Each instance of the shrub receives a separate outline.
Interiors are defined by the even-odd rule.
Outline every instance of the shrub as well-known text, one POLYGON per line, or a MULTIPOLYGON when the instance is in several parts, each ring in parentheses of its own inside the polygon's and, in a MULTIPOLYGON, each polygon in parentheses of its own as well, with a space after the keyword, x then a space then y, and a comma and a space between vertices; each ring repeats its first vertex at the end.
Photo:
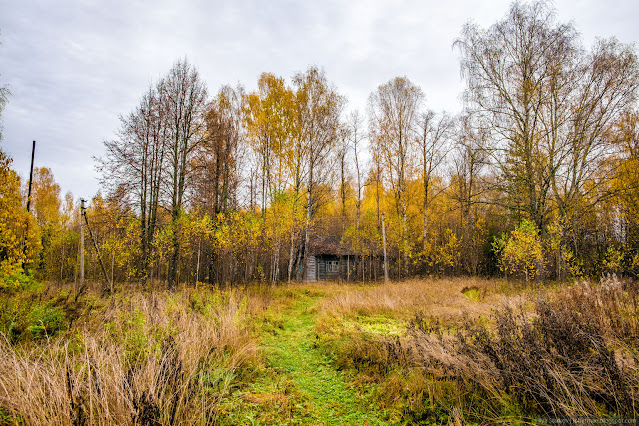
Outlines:
POLYGON ((535 310, 536 318, 531 322, 522 311, 516 312, 507 307, 495 314, 496 330, 493 335, 484 327, 476 328, 466 335, 459 333, 457 344, 461 353, 484 355, 485 370, 497 371, 501 387, 508 390, 525 412, 564 417, 594 415, 610 413, 630 415, 632 397, 628 390, 627 377, 617 364, 614 353, 607 347, 602 331, 591 322, 587 315, 542 299, 537 302, 535 310))
POLYGON ((64 311, 59 307, 54 307, 49 304, 41 305, 36 303, 32 308, 27 317, 27 329, 33 338, 38 339, 48 337, 54 337, 66 329, 68 325, 64 311))
POLYGON ((18 291, 33 290, 39 290, 41 286, 33 277, 31 274, 24 273, 21 267, 14 265, 12 268, 6 269, 4 274, 0 272, 0 292, 6 295, 14 294, 18 291))
POLYGON ((507 274, 519 276, 523 276, 526 281, 535 278, 537 274, 543 267, 543 256, 541 240, 538 234, 538 230, 533 223, 527 220, 523 220, 518 228, 512 231, 509 236, 502 235, 501 239, 497 237, 493 243, 493 249, 499 257, 499 265, 501 270, 507 274))
POLYGON ((63 308, 54 305, 54 301, 42 302, 40 296, 41 289, 37 288, 37 284, 28 277, 28 290, 13 292, 0 300, 0 331, 14 344, 26 341, 54 337, 68 328, 68 320, 63 308))
POLYGON ((417 360, 415 365, 433 372, 442 371, 467 383, 473 383, 476 394, 490 395, 494 401, 512 400, 522 412, 531 416, 540 415, 565 417, 610 415, 635 416, 639 411, 639 372, 637 368, 639 361, 636 348, 639 326, 636 301, 637 290, 634 284, 625 285, 614 279, 603 282, 599 287, 582 284, 559 293, 553 298, 541 297, 534 304, 532 312, 528 312, 522 305, 516 309, 506 306, 494 312, 494 329, 484 325, 463 325, 455 335, 448 338, 426 326, 424 321, 413 321, 411 331, 417 360))

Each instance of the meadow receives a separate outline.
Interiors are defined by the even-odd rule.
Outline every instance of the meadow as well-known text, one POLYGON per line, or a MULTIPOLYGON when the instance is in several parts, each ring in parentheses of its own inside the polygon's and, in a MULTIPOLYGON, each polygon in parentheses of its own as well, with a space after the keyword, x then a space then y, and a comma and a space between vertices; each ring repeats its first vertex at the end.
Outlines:
POLYGON ((0 424, 119 424, 152 425, 187 424, 251 425, 256 424, 366 424, 528 424, 586 417, 615 421, 639 415, 639 342, 638 291, 636 283, 609 277, 597 282, 575 282, 571 284, 530 284, 473 278, 432 279, 361 285, 331 282, 247 286, 219 289, 202 285, 177 288, 176 292, 144 290, 133 284, 121 286, 113 295, 103 294, 98 285, 79 294, 73 285, 31 282, 18 291, 4 293, 0 306, 0 424))
MULTIPOLYGON (((449 113, 433 102, 429 87, 410 80, 404 72, 371 85, 375 78, 351 75, 359 82, 357 99, 369 91, 364 111, 320 66, 293 62, 310 58, 299 54, 300 39, 278 30, 297 45, 287 68, 265 69, 254 82, 240 82, 245 70, 215 89, 186 57, 179 57, 164 74, 141 67, 136 74, 159 77, 138 88, 117 89, 127 72, 107 73, 117 80, 103 81, 103 69, 93 77, 82 66, 82 79, 107 89, 111 100, 125 99, 116 121, 104 116, 91 122, 118 124, 96 139, 66 124, 84 120, 85 109, 117 117, 100 96, 91 100, 91 109, 58 102, 59 96, 40 96, 61 119, 28 119, 30 124, 59 122, 41 155, 26 126, 22 135, 10 130, 10 153, 0 146, 0 425, 425 425, 628 423, 639 419, 639 53, 635 45, 616 38, 584 38, 574 21, 565 22, 550 0, 514 1, 502 17, 483 27, 470 18, 450 40, 458 54, 463 90, 457 110, 449 113), (65 167, 66 183, 77 188, 99 182, 99 190, 75 195, 65 191, 53 175, 65 167), (31 140, 31 170, 21 141, 31 140), (324 278, 348 282, 294 282, 324 278), (99 152, 90 143, 103 140, 99 152)), ((43 84, 39 77, 29 88, 21 74, 13 96, 0 78, 0 118, 10 95, 19 102, 10 118, 24 115, 23 105, 45 105, 23 97, 48 87, 68 88, 68 72, 61 84, 43 84)), ((401 50, 388 57, 392 66, 402 66, 401 50)), ((382 21, 407 8, 390 6, 382 21)), ((307 15, 325 19, 334 13, 298 14, 302 22, 307 15)), ((226 65, 213 68, 216 85, 226 65)), ((428 79, 441 92, 442 80, 428 79)))

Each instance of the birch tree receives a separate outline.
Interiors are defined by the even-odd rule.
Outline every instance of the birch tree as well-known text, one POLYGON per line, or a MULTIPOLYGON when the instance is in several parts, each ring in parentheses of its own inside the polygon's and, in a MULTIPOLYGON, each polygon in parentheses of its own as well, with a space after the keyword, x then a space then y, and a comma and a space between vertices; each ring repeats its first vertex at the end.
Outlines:
POLYGON ((419 122, 419 132, 417 135, 417 142, 419 149, 420 155, 423 190, 424 194, 422 209, 424 217, 423 224, 423 246, 425 251, 427 246, 428 218, 428 210, 431 199, 437 194, 432 193, 432 182, 435 176, 436 171, 442 164, 451 148, 450 144, 450 140, 454 131, 454 121, 448 114, 444 113, 438 116, 434 112, 429 110, 421 115, 419 122))
POLYGON ((177 223, 185 205, 187 192, 192 189, 193 179, 193 161, 205 138, 205 124, 204 117, 207 100, 207 90, 196 69, 186 59, 177 61, 161 83, 160 88, 164 96, 164 106, 166 113, 166 125, 168 130, 167 143, 167 160, 165 189, 173 227, 172 250, 169 258, 168 277, 168 284, 170 289, 175 289, 178 282, 178 265, 180 249, 180 239, 177 223))
POLYGON ((401 222, 401 235, 404 264, 407 265, 408 251, 408 225, 407 210, 409 193, 407 184, 416 166, 414 159, 416 158, 415 145, 417 127, 420 107, 424 96, 422 90, 405 77, 398 77, 383 85, 370 95, 369 102, 371 137, 375 139, 380 160, 386 172, 386 177, 394 196, 397 214, 401 222))
POLYGON ((358 110, 353 110, 348 116, 346 124, 350 143, 353 153, 353 162, 355 167, 356 191, 355 204, 356 202, 356 228, 359 229, 361 219, 362 201, 364 185, 363 177, 365 174, 361 160, 363 153, 364 144, 363 143, 365 136, 363 130, 363 119, 358 110))
POLYGON ((220 213, 239 208, 238 192, 241 176, 242 161, 244 157, 242 112, 244 96, 243 89, 239 86, 236 90, 229 86, 223 86, 207 108, 204 118, 205 124, 205 135, 202 145, 202 149, 197 150, 197 200, 210 215, 215 216, 220 213))
POLYGON ((164 104, 165 92, 156 85, 149 88, 134 111, 125 116, 120 116, 120 126, 115 139, 104 142, 106 152, 104 156, 96 159, 97 163, 96 167, 101 175, 100 183, 111 193, 118 193, 125 204, 133 205, 140 214, 140 227, 139 232, 141 255, 139 268, 141 277, 144 281, 149 274, 149 268, 153 245, 153 237, 157 228, 158 214, 161 199, 167 150, 167 142, 168 130, 166 124, 166 112, 164 104))
POLYGON ((306 72, 296 74, 293 80, 296 91, 296 97, 298 112, 300 139, 307 155, 306 168, 306 223, 305 228, 303 265, 306 269, 307 250, 310 234, 310 227, 317 208, 322 201, 321 194, 321 184, 326 182, 330 175, 331 167, 329 161, 339 139, 340 115, 346 99, 338 94, 336 88, 329 83, 323 70, 311 66, 306 72))
POLYGON ((503 196, 497 202, 511 211, 520 212, 529 217, 544 236, 553 210, 557 208, 562 216, 573 215, 586 198, 595 204, 600 198, 603 181, 596 179, 597 171, 610 153, 607 135, 618 116, 634 102, 639 82, 635 49, 614 40, 598 40, 590 53, 584 50, 574 25, 556 22, 554 11, 546 1, 527 4, 515 2, 506 17, 486 30, 470 23, 465 26, 456 44, 460 51, 462 72, 467 81, 466 98, 480 128, 489 130, 492 143, 488 152, 499 175, 497 187, 503 196))

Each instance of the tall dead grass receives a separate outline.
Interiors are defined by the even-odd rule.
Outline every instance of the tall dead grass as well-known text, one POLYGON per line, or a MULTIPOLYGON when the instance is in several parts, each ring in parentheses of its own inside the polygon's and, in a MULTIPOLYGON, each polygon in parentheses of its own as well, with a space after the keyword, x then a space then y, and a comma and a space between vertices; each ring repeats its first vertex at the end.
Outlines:
POLYGON ((257 359, 256 346, 250 335, 248 320, 247 299, 237 292, 217 292, 186 290, 178 294, 154 293, 115 298, 100 312, 78 320, 72 330, 62 336, 29 346, 14 346, 5 338, 0 339, 0 403, 5 422, 39 425, 60 424, 131 424, 150 425, 189 424, 211 424, 215 422, 217 404, 257 359))
POLYGON ((445 418, 492 424, 542 416, 570 418, 600 416, 638 416, 639 409, 639 286, 633 282, 608 278, 597 284, 582 283, 568 287, 508 298, 498 303, 488 319, 478 321, 471 316, 461 316, 453 328, 441 322, 438 311, 448 315, 455 307, 445 306, 439 311, 432 306, 431 295, 438 291, 446 304, 459 302, 458 310, 475 303, 456 296, 464 282, 426 282, 376 288, 356 296, 335 297, 338 302, 337 312, 376 312, 388 309, 413 310, 414 315, 404 336, 383 336, 357 329, 342 331, 340 344, 332 345, 339 367, 358 369, 361 374, 381 383, 377 390, 380 401, 401 409, 408 421, 440 422, 445 418), (422 309, 413 306, 400 297, 415 297, 422 309), (412 289, 433 290, 427 296, 412 289))
POLYGON ((324 301, 320 309, 331 315, 368 315, 383 314, 393 316, 400 316, 411 315, 418 311, 425 312, 439 317, 456 316, 462 312, 471 316, 489 313, 492 306, 502 300, 503 296, 491 290, 491 282, 478 278, 450 278, 438 280, 422 280, 416 279, 373 286, 365 286, 351 287, 347 290, 324 301), (474 290, 476 297, 470 298, 465 295, 463 290, 474 290))
POLYGON ((495 401, 513 400, 523 413, 570 418, 606 415, 635 416, 639 413, 639 334, 638 283, 620 281, 614 278, 604 280, 597 286, 586 282, 549 294, 542 294, 534 302, 533 310, 529 311, 520 305, 507 305, 496 310, 493 315, 494 326, 465 324, 454 336, 446 336, 416 318, 411 327, 412 337, 407 343, 416 364, 442 377, 447 376, 469 383, 495 401))

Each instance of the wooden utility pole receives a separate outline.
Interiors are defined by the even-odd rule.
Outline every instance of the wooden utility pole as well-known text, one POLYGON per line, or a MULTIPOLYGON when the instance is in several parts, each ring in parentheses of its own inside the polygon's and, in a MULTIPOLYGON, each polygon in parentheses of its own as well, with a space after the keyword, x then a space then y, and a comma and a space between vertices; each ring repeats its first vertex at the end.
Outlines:
MULTIPOLYGON (((32 151, 30 171, 30 176, 29 181, 27 202, 26 209, 28 214, 30 211, 30 207, 32 187, 33 174, 34 162, 35 148, 36 142, 34 139, 32 147, 32 151)), ((23 253, 26 261, 27 247, 27 238, 29 230, 29 222, 27 218, 26 226, 24 231, 23 246, 23 253)))
POLYGON ((81 199, 81 207, 80 214, 81 212, 80 223, 80 288, 84 288, 84 222, 83 218, 85 209, 85 200, 81 199))
POLYGON ((34 139, 32 146, 32 153, 31 160, 30 173, 28 191, 27 204, 26 208, 28 213, 30 210, 31 195, 32 189, 33 171, 34 163, 34 159, 36 142, 34 139))
POLYGON ((385 215, 383 212, 381 215, 382 229, 383 245, 384 267, 384 280, 386 283, 389 282, 388 269, 387 248, 386 242, 385 221, 385 215))

